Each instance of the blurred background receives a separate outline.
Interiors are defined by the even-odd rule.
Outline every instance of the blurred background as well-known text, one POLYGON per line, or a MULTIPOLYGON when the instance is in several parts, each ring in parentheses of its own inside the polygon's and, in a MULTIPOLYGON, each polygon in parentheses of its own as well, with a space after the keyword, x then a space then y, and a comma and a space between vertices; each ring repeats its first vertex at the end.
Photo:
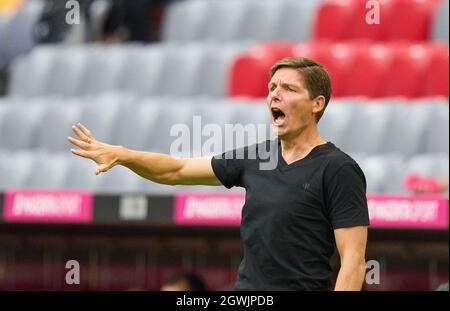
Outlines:
MULTIPOLYGON (((227 290, 233 286, 242 252, 237 224, 187 224, 174 220, 177 194, 187 190, 200 193, 243 194, 242 190, 219 187, 175 187, 158 185, 145 180, 120 167, 98 177, 94 176, 94 163, 71 155, 66 137, 71 134, 70 126, 80 121, 90 128, 98 139, 136 149, 168 153, 174 138, 170 136, 170 128, 179 122, 191 127, 193 115, 202 116, 202 124, 270 124, 265 102, 270 65, 280 58, 290 56, 310 57, 322 63, 330 73, 333 83, 332 99, 319 125, 322 135, 356 159, 366 174, 368 195, 378 198, 395 197, 410 203, 421 198, 440 201, 440 226, 394 222, 370 228, 366 260, 376 260, 380 265, 380 283, 364 285, 364 290, 434 290, 448 279, 449 69, 449 0, 180 0, 176 1, 148 0, 0 0, 0 290, 159 290, 180 272, 190 272, 202 279, 207 290, 227 290), (66 210, 74 204, 57 196, 80 192, 92 207, 85 219, 45 217, 56 204, 66 210), (22 208, 30 213, 28 218, 9 212, 12 198, 32 193, 47 196, 34 201, 22 196, 22 208), (67 260, 76 260, 80 265, 80 284, 66 284, 67 260), (367 12, 376 23, 367 24, 367 12), (379 5, 378 20, 374 1, 379 5)), ((402 206, 385 210, 385 220, 395 218, 402 206)), ((337 274, 338 260, 333 258, 333 267, 337 274)))

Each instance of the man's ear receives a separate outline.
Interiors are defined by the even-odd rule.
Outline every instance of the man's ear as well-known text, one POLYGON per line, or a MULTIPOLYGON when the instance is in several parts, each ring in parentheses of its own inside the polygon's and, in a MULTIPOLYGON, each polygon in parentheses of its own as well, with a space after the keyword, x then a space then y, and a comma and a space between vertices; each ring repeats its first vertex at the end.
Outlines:
POLYGON ((321 95, 319 96, 317 96, 313 101, 313 113, 319 113, 319 112, 324 110, 325 106, 325 97, 321 95))

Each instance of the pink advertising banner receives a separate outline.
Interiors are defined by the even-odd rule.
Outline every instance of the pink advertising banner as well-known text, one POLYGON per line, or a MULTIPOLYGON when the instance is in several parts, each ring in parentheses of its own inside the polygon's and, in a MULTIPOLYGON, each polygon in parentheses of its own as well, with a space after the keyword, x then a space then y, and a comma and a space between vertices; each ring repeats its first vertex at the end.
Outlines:
POLYGON ((236 193, 184 192, 175 194, 174 222, 177 224, 215 225, 239 225, 241 218, 241 211, 246 197, 240 193, 236 193))
POLYGON ((394 196, 396 195, 384 196, 380 195, 376 196, 372 195, 367 197, 371 223, 371 227, 382 228, 398 228, 421 229, 447 229, 449 224, 448 201, 448 197, 428 196, 394 196))
POLYGON ((14 222, 42 222, 65 223, 90 223, 93 219, 93 194, 89 192, 79 191, 63 191, 41 190, 9 190, 5 192, 3 214, 5 221, 14 222))
MULTIPOLYGON (((371 195, 367 196, 371 224, 371 228, 394 228, 425 229, 444 229, 448 228, 448 197, 442 197, 379 195, 371 195)), ((241 211, 245 201, 245 195, 241 193, 210 193, 182 192, 175 195, 174 223, 179 224, 206 225, 239 225, 241 218, 241 211)))

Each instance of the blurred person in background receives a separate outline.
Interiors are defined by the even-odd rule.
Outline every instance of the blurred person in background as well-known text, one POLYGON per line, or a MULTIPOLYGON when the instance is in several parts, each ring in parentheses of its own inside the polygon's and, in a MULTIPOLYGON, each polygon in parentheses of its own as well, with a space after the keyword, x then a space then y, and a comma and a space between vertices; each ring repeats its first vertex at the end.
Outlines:
POLYGON ((194 273, 190 272, 181 272, 174 274, 170 275, 164 279, 161 287, 161 291, 206 291, 207 289, 206 285, 202 278, 198 275, 194 273))
POLYGON ((69 11, 72 7, 66 7, 67 1, 53 0, 46 0, 43 12, 35 28, 34 35, 37 42, 42 43, 60 42, 65 41, 80 42, 101 41, 105 43, 130 42, 148 42, 157 40, 158 36, 161 11, 164 6, 164 1, 158 0, 77 0, 80 11, 80 25, 72 25, 67 23, 66 18, 69 11))
POLYGON ((449 176, 437 177, 427 176, 415 174, 410 174, 405 178, 404 183, 405 188, 413 193, 418 195, 421 194, 429 194, 448 193, 449 187, 449 176))
POLYGON ((356 161, 319 135, 317 125, 331 97, 331 80, 323 66, 308 58, 286 58, 274 64, 270 71, 271 78, 268 84, 267 106, 273 129, 278 138, 243 148, 229 151, 215 157, 191 158, 175 158, 170 155, 130 150, 122 146, 111 145, 97 140, 87 128, 79 123, 71 128, 78 138, 67 137, 69 141, 81 149, 71 149, 71 153, 97 162, 96 175, 105 172, 117 165, 123 165, 142 177, 161 184, 184 185, 238 186, 246 188, 246 199, 243 209, 240 229, 244 252, 234 290, 332 290, 330 260, 337 246, 340 259, 340 267, 334 290, 361 290, 365 275, 365 256, 369 218, 367 205, 365 176, 356 161), (261 164, 265 161, 256 150, 268 150, 276 165, 271 169, 261 169, 261 164), (243 158, 235 155, 243 153, 247 156, 243 158))
POLYGON ((103 41, 110 42, 118 41, 119 42, 131 41, 136 42, 147 42, 151 41, 151 32, 152 28, 151 19, 151 12, 155 2, 155 0, 135 0, 131 1, 127 0, 111 0, 112 4, 109 13, 103 26, 103 41))

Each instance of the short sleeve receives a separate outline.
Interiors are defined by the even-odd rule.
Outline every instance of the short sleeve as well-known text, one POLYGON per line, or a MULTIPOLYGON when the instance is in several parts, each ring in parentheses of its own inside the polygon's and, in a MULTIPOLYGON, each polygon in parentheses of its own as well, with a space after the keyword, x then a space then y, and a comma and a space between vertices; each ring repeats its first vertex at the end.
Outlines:
POLYGON ((368 226, 370 222, 367 204, 366 191, 366 181, 363 173, 359 166, 355 163, 343 165, 329 181, 326 181, 326 187, 325 192, 327 204, 327 208, 332 225, 334 229, 356 226, 368 226))
POLYGON ((231 151, 212 157, 211 162, 212 168, 216 176, 225 187, 229 189, 235 186, 242 187, 242 161, 237 159, 233 154, 236 151, 231 151))

